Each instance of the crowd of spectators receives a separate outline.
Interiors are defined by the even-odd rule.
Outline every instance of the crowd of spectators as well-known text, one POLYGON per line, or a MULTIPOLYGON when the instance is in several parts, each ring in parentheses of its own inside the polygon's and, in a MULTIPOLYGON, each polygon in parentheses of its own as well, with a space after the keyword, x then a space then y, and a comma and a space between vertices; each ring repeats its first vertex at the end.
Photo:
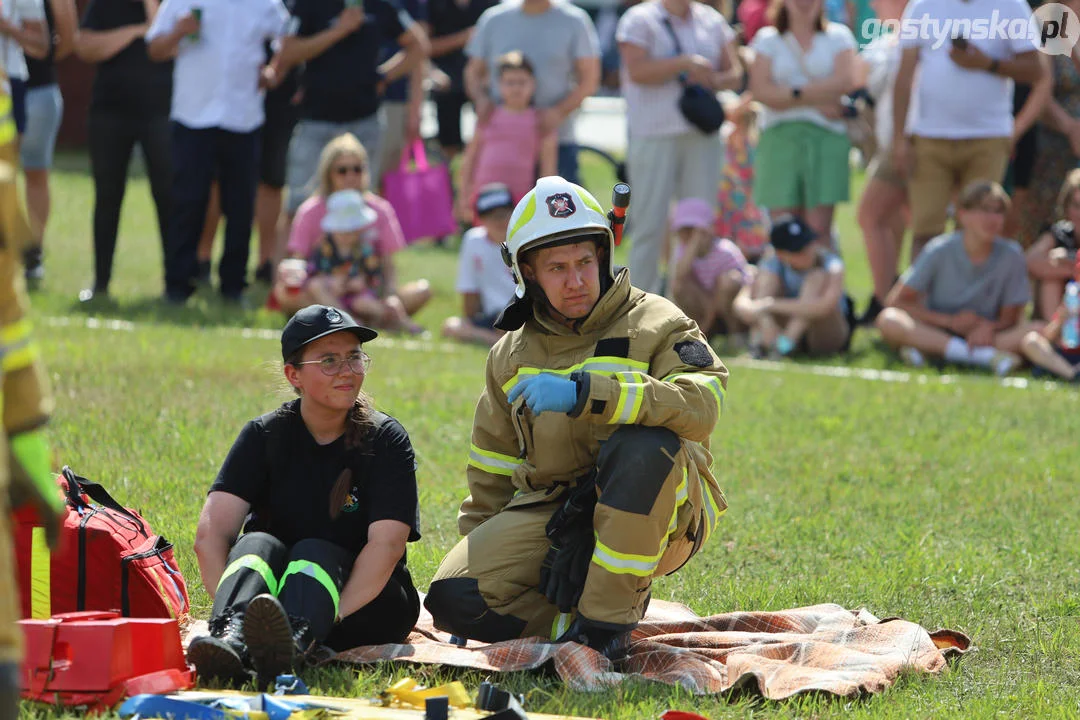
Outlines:
POLYGON ((208 284, 219 215, 226 221, 216 287, 228 302, 245 303, 252 226, 261 237, 255 280, 270 283, 270 304, 288 313, 311 302, 335 302, 376 327, 422 333, 412 316, 432 298, 426 280, 398 281, 393 255, 407 247, 393 207, 378 194, 382 178, 397 169, 420 136, 421 105, 433 99, 443 159, 457 158, 455 214, 464 229, 457 283, 463 309, 441 329, 448 338, 491 344, 501 335, 492 324, 514 287, 498 255, 512 208, 540 176, 555 174, 579 183, 576 119, 584 99, 599 92, 620 93, 626 105, 626 167, 635 198, 627 231, 633 284, 671 297, 708 332, 728 334, 731 348, 771 358, 845 353, 858 325, 874 326, 905 362, 916 367, 938 359, 1009 374, 1026 359, 1064 378, 1077 376, 1075 359, 1060 347, 1063 293, 1076 272, 1075 224, 1080 217, 1080 71, 1073 56, 1039 53, 1039 21, 1025 0, 742 0, 737 3, 661 0, 611 2, 593 15, 564 0, 160 0, 91 0, 78 28, 73 0, 13 0, 0 6, 0 47, 20 126, 29 210, 37 242, 27 256, 28 278, 39 280, 49 204, 48 175, 62 103, 52 62, 70 52, 98 66, 89 118, 90 154, 96 194, 93 223, 94 277, 81 299, 107 296, 129 158, 137 142, 146 160, 165 254, 165 301, 183 305, 200 284, 208 284), (834 209, 852 200, 852 167, 861 162, 868 177, 856 205, 874 289, 859 312, 847 291, 834 209), (716 95, 727 119, 717 132, 705 132, 684 112, 679 99, 692 88, 716 95), (991 14, 1030 33, 930 35, 894 32, 905 21, 970 30, 991 14), (466 143, 461 114, 469 103, 477 114, 476 130, 466 143), (902 261, 906 235, 912 236, 907 270, 902 261))

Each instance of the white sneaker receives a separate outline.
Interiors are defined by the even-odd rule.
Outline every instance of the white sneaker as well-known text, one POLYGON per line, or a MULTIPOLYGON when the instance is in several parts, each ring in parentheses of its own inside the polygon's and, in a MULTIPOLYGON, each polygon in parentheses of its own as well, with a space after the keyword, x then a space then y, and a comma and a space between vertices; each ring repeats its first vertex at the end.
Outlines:
POLYGON ((1022 361, 1020 357, 1012 353, 1004 351, 999 351, 994 354, 990 366, 997 377, 1006 377, 1021 365, 1022 361))
POLYGON ((908 346, 904 346, 899 349, 898 354, 905 365, 915 368, 920 368, 924 367, 926 363, 923 354, 916 348, 908 346))

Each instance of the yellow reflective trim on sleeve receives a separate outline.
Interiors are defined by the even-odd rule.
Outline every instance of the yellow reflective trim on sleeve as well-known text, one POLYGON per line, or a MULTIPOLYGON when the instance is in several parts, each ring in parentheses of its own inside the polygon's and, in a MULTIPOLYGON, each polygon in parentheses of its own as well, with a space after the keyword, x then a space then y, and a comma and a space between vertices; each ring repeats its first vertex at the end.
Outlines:
POLYGON ((645 392, 645 375, 637 372, 620 372, 615 374, 620 384, 620 394, 609 424, 634 424, 639 416, 645 392))
POLYGON ((0 144, 7 144, 12 142, 16 139, 17 133, 17 127, 14 121, 13 110, 13 102, 9 94, 0 92, 0 144))
POLYGON ((624 358, 608 356, 599 356, 590 358, 582 362, 563 369, 553 369, 529 367, 522 367, 507 381, 502 386, 502 390, 507 394, 522 378, 543 373, 566 376, 578 371, 608 373, 631 372, 635 371, 647 373, 650 365, 646 362, 624 358))
POLYGON ((5 373, 11 373, 32 366, 35 361, 38 357, 38 349, 36 345, 27 341, 23 346, 13 349, 5 351, 5 348, 0 348, 0 372, 5 373))
POLYGON ((726 392, 719 378, 715 376, 702 373, 676 373, 663 378, 663 382, 671 382, 680 378, 686 378, 695 383, 703 385, 710 390, 716 399, 719 413, 723 413, 726 392))
POLYGON ((32 331, 32 327, 31 322, 27 319, 23 319, 7 325, 0 327, 0 347, 4 347, 15 344, 29 337, 32 331))
POLYGON ((48 546, 44 527, 33 527, 31 535, 30 571, 30 602, 32 619, 46 619, 51 617, 51 558, 48 546))
POLYGON ((511 476, 517 468, 523 461, 515 457, 482 449, 471 443, 468 461, 468 465, 493 474, 511 476))
POLYGON ((656 555, 643 555, 617 552, 601 542, 597 533, 592 561, 604 569, 614 574, 626 574, 641 577, 649 577, 654 573, 667 546, 666 539, 656 555))
POLYGON ((688 469, 684 466, 681 480, 676 489, 676 501, 672 513, 668 528, 668 536, 672 535, 677 529, 677 517, 679 509, 688 501, 688 469))

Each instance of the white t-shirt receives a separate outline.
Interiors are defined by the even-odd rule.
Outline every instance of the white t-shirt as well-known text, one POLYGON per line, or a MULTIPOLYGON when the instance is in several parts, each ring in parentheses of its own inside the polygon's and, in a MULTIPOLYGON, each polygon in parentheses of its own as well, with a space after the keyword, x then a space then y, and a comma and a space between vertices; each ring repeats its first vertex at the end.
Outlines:
POLYGON ((973 21, 998 27, 1005 22, 1009 28, 1033 22, 1033 15, 1025 0, 914 0, 907 6, 901 26, 901 47, 919 49, 919 76, 912 93, 918 109, 907 128, 908 134, 934 138, 956 139, 1010 137, 1013 129, 1012 101, 1013 81, 1001 75, 962 68, 949 58, 952 36, 957 33, 966 37, 973 46, 990 58, 1004 60, 1036 49, 1030 37, 1020 37, 1021 33, 1010 32, 1011 38, 991 27, 981 33, 968 25, 973 21))
MULTIPOLYGON (((4 0, 0 5, 0 15, 13 25, 19 26, 26 21, 45 22, 45 16, 43 0, 4 0)), ((8 77, 18 80, 28 80, 29 74, 24 53, 18 42, 14 39, 7 36, 0 36, 0 60, 8 77)))
MULTIPOLYGON (((774 83, 787 87, 804 87, 812 81, 824 79, 832 75, 835 67, 835 57, 842 51, 856 48, 856 42, 852 33, 846 26, 836 23, 826 23, 826 31, 815 33, 810 52, 804 52, 791 32, 780 35, 775 27, 764 27, 756 33, 751 44, 752 49, 768 57, 771 62, 771 78, 774 83)), ((783 122, 807 121, 839 133, 846 133, 846 127, 842 121, 828 120, 815 108, 801 107, 778 111, 764 106, 761 117, 761 129, 783 122)))
MULTIPOLYGON (((719 69, 725 47, 734 40, 734 32, 722 15, 710 6, 696 2, 690 3, 690 13, 686 19, 671 15, 658 0, 648 0, 628 9, 619 21, 616 38, 619 43, 633 44, 647 51, 649 59, 673 58, 681 54, 697 54, 710 61, 714 69, 719 69), (671 32, 666 28, 665 19, 671 24, 671 32), (672 31, 678 40, 678 47, 672 38, 672 31)), ((683 116, 678 107, 682 86, 675 77, 662 84, 646 85, 634 83, 624 65, 620 70, 623 95, 626 101, 628 132, 633 137, 656 137, 698 132, 683 116)))
POLYGON ((238 133, 252 132, 264 123, 264 91, 259 88, 260 70, 266 62, 265 42, 276 40, 285 34, 291 18, 282 0, 164 0, 146 36, 147 43, 172 31, 181 17, 197 7, 202 11, 198 40, 182 39, 174 65, 171 118, 192 129, 219 128, 238 133))
POLYGON ((486 230, 482 227, 473 227, 465 233, 462 239, 456 285, 456 291, 460 293, 479 293, 483 315, 494 315, 501 312, 513 298, 515 290, 515 284, 510 270, 503 261, 499 245, 490 241, 486 230))

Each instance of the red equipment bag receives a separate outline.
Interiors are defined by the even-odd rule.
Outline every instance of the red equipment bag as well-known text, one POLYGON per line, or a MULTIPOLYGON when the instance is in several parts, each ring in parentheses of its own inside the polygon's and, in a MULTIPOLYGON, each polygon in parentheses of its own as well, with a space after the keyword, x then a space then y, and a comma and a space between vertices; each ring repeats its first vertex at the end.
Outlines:
POLYGON ((106 709, 125 697, 142 693, 168 693, 193 687, 193 673, 186 663, 178 626, 175 619, 123 618, 108 612, 83 612, 58 615, 47 620, 20 620, 25 645, 25 656, 20 669, 21 694, 24 699, 69 706, 88 706, 95 710, 106 709))
POLYGON ((156 534, 137 511, 121 506, 102 486, 78 476, 66 465, 57 481, 67 499, 59 549, 50 556, 45 545, 44 531, 33 510, 22 510, 15 515, 15 547, 23 618, 43 619, 57 614, 88 610, 115 611, 126 617, 175 618, 182 624, 186 623, 190 605, 185 581, 175 560, 172 545, 164 538, 156 534))

